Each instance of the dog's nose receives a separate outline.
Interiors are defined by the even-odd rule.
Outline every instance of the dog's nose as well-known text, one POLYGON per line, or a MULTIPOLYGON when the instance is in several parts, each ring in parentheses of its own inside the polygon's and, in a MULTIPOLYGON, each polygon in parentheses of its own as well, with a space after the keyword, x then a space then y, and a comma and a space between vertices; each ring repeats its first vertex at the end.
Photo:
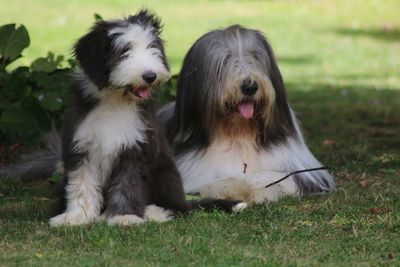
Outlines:
POLYGON ((243 82, 241 86, 241 89, 242 93, 248 96, 254 95, 258 89, 258 85, 257 82, 253 81, 249 78, 246 78, 243 82))
POLYGON ((148 72, 143 73, 142 77, 145 82, 149 84, 153 83, 157 77, 156 73, 155 73, 151 71, 146 71, 148 72))

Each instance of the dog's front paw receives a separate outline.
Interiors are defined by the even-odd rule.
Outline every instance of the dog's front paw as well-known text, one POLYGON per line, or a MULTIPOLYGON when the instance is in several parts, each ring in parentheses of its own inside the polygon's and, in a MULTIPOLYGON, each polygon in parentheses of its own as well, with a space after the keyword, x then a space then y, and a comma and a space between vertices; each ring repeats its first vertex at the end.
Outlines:
POLYGON ((146 221, 142 218, 136 215, 130 214, 127 214, 123 215, 118 215, 110 217, 106 219, 108 225, 117 225, 126 226, 136 224, 140 224, 146 221))
POLYGON ((74 213, 68 212, 61 214, 50 219, 49 223, 51 227, 66 226, 71 226, 87 224, 93 221, 86 216, 86 213, 82 212, 76 212, 74 213))
POLYGON ((241 202, 237 204, 232 208, 233 213, 234 212, 241 212, 248 208, 249 205, 248 204, 244 202, 241 202))
POLYGON ((149 221, 160 222, 164 222, 169 221, 173 219, 173 215, 172 211, 159 207, 155 205, 148 205, 145 210, 144 217, 145 219, 149 221))

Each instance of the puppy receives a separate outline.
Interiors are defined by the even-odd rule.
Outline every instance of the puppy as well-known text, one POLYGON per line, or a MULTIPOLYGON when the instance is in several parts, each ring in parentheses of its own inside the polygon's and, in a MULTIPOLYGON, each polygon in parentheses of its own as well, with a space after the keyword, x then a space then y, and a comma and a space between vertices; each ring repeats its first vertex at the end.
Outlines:
POLYGON ((79 225, 104 220, 109 224, 126 225, 140 223, 146 220, 167 221, 177 212, 185 212, 194 208, 220 208, 231 211, 239 202, 231 201, 204 200, 190 203, 185 201, 181 178, 172 158, 169 146, 155 117, 151 96, 169 76, 169 71, 160 34, 161 28, 159 18, 144 9, 135 15, 122 20, 106 21, 98 21, 89 32, 77 41, 74 51, 79 66, 74 76, 69 109, 66 115, 61 137, 62 164, 64 176, 64 194, 59 209, 61 213, 50 219, 50 226, 79 225))
POLYGON ((176 102, 168 104, 158 112, 158 116, 167 129, 169 141, 173 148, 177 165, 183 179, 185 193, 200 193, 204 197, 211 197, 227 199, 239 199, 252 203, 276 200, 285 195, 300 196, 331 191, 335 186, 334 180, 326 170, 305 171, 322 166, 306 146, 297 119, 287 101, 285 87, 271 47, 260 31, 245 28, 238 25, 234 25, 227 28, 209 32, 194 43, 185 57, 182 69, 178 78, 176 102), (272 186, 267 186, 294 171, 304 171, 291 176, 272 186))

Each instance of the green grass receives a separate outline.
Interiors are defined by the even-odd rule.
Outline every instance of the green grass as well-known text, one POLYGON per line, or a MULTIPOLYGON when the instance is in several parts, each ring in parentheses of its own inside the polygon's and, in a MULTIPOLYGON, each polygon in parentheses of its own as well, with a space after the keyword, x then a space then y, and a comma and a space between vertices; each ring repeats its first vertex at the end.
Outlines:
MULTIPOLYGON (((100 224, 82 227, 51 229, 48 225, 53 186, 46 182, 21 183, 4 179, 0 180, 0 265, 15 266, 110 266, 127 265, 136 266, 161 265, 185 266, 192 265, 222 266, 235 265, 255 266, 302 265, 309 266, 400 265, 400 32, 400 6, 396 0, 378 1, 210 1, 160 1, 148 0, 145 5, 161 14, 165 25, 164 38, 167 42, 167 50, 173 73, 177 73, 184 55, 191 43, 208 30, 236 23, 260 29, 266 33, 275 50, 288 90, 290 102, 301 118, 307 141, 311 149, 323 163, 330 166, 337 182, 337 190, 330 195, 310 197, 301 200, 285 199, 276 203, 256 206, 240 214, 205 213, 197 212, 169 223, 124 227, 110 227, 100 224)), ((0 2, 0 24, 11 22, 24 23, 30 32, 32 45, 24 54, 26 58, 19 64, 26 64, 50 50, 62 54, 68 54, 73 41, 86 31, 92 21, 94 11, 109 19, 133 12, 144 4, 136 1, 120 0, 56 1, 44 0, 30 1, 14 0, 0 2)))

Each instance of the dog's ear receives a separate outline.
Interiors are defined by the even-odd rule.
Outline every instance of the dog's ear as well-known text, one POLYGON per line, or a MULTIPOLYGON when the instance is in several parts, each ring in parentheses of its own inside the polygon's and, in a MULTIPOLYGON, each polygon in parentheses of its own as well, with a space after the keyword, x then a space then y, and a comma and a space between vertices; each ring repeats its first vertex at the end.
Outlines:
POLYGON ((104 87, 108 84, 110 69, 108 62, 109 55, 111 51, 111 40, 108 35, 108 24, 104 21, 99 21, 92 27, 91 31, 78 40, 74 47, 74 54, 84 72, 96 86, 100 89, 104 87))
POLYGON ((264 133, 263 140, 265 144, 267 140, 274 141, 278 141, 287 136, 295 133, 294 123, 288 102, 284 82, 271 46, 269 44, 265 38, 262 33, 258 32, 258 39, 267 53, 269 62, 268 71, 267 75, 271 81, 275 91, 275 101, 272 112, 272 117, 269 121, 268 125, 262 124, 262 132, 264 133))

